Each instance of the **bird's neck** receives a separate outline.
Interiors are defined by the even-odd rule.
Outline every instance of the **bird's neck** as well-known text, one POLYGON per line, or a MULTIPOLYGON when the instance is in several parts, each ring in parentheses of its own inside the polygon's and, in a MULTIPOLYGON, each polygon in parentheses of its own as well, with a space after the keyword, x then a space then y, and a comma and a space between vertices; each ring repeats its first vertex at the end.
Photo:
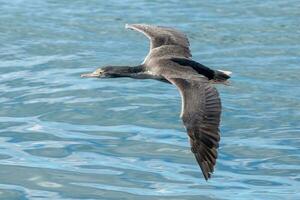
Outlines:
POLYGON ((143 71, 143 67, 140 65, 136 66, 112 66, 110 67, 114 67, 113 73, 109 74, 112 76, 110 77, 116 77, 114 78, 121 77, 129 77, 134 78, 138 75, 137 74, 143 71))

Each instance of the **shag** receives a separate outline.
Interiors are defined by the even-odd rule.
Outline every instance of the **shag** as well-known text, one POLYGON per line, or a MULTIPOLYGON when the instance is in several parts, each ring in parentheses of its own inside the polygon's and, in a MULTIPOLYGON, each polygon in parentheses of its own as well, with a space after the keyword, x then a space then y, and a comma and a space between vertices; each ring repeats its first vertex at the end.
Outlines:
POLYGON ((220 132, 219 128, 221 115, 221 101, 218 92, 212 83, 222 83, 226 84, 230 76, 231 72, 219 70, 213 70, 191 59, 190 45, 186 35, 172 28, 167 27, 142 24, 126 24, 126 28, 134 30, 143 33, 150 41, 150 50, 142 64, 135 66, 108 66, 97 69, 91 73, 81 75, 81 77, 109 78, 128 77, 138 79, 153 79, 172 84, 176 86, 180 93, 182 101, 181 113, 181 117, 186 128, 190 143, 191 148, 206 180, 208 180, 213 172, 218 154, 217 150, 219 145, 220 137, 220 132))

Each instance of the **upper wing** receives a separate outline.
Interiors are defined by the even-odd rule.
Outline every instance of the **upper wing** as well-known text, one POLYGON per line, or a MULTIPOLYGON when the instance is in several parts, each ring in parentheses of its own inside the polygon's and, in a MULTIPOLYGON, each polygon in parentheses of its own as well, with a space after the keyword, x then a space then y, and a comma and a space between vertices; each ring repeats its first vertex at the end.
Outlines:
POLYGON ((154 49, 155 48, 160 47, 164 45, 174 45, 179 46, 184 49, 190 54, 190 50, 189 47, 190 45, 188 39, 185 34, 174 29, 167 27, 160 26, 156 26, 144 24, 126 24, 126 28, 130 29, 135 30, 142 33, 150 39, 150 50, 154 49))
POLYGON ((190 138, 191 150, 194 154, 199 165, 206 180, 210 177, 212 172, 213 172, 217 157, 217 149, 219 145, 220 137, 219 132, 219 128, 221 113, 221 102, 217 90, 203 78, 198 80, 189 80, 177 78, 165 78, 178 88, 182 98, 182 108, 181 117, 186 128, 189 138, 190 138))

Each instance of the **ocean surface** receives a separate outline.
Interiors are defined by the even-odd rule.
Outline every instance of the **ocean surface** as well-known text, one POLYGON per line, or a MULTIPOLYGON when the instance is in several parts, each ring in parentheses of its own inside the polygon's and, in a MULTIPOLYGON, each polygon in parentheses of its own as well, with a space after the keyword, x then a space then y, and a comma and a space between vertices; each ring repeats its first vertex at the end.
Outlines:
POLYGON ((45 0, 16 0, 10 1, 0 0, 0 200, 92 200, 96 199, 135 200, 258 200, 296 200, 300 199, 300 6, 299 0, 279 1, 270 0, 240 1, 233 0, 217 1, 167 1, 114 0, 110 1, 94 0, 89 1, 45 0), (125 23, 147 23, 174 27, 186 33, 190 39, 193 59, 213 68, 233 71, 231 86, 217 86, 222 98, 223 109, 221 131, 222 135, 217 164, 212 179, 206 183, 190 149, 187 134, 179 117, 181 101, 175 86, 152 80, 112 79, 82 79, 79 74, 92 71, 102 65, 135 65, 141 63, 148 51, 149 41, 141 34, 124 28, 125 23))

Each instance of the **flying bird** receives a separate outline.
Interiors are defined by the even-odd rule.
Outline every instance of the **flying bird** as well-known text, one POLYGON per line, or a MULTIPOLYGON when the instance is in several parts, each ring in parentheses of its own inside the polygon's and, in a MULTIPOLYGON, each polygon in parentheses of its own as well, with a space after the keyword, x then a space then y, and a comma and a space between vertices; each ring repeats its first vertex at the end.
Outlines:
POLYGON ((179 31, 172 28, 167 27, 142 24, 126 24, 126 28, 134 30, 143 33, 150 41, 150 49, 148 54, 140 65, 134 66, 107 66, 97 69, 93 73, 82 74, 81 77, 108 78, 128 77, 136 79, 153 79, 175 85, 179 91, 182 101, 181 114, 180 116, 187 131, 192 151, 202 171, 204 177, 207 181, 213 172, 218 154, 217 150, 219 146, 220 136, 220 132, 219 128, 221 115, 221 101, 218 92, 212 83, 221 83, 226 84, 230 76, 231 72, 227 71, 211 69, 193 60, 189 46, 190 44, 186 35, 179 31))

